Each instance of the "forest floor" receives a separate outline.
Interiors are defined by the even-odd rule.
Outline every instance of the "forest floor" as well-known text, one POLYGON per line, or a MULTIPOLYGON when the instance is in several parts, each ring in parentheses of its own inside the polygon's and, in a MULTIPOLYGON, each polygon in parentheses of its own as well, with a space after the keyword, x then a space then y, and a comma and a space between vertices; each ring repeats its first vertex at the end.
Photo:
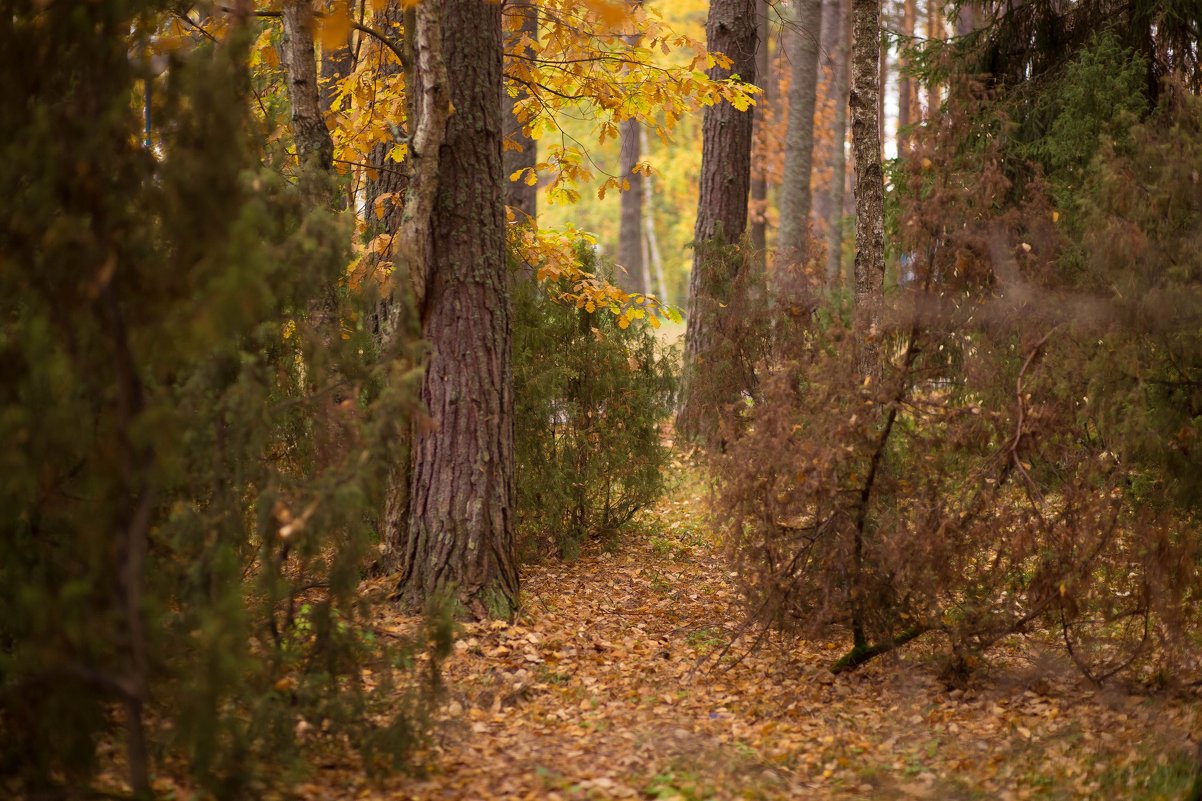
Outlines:
POLYGON ((434 799, 890 799, 1182 799, 1193 781, 1191 738, 1202 734, 1202 705, 1195 696, 1093 687, 1029 638, 1000 647, 966 691, 950 691, 937 679, 937 642, 915 642, 848 675, 833 676, 827 669, 846 643, 812 641, 748 653, 743 639, 718 663, 715 659, 743 620, 729 570, 704 521, 704 489, 684 490, 662 504, 612 550, 587 551, 575 564, 549 563, 527 569, 523 583, 524 609, 514 624, 495 622, 465 626, 445 670, 449 696, 419 774, 368 785, 345 770, 319 771, 299 790, 307 798, 434 799))

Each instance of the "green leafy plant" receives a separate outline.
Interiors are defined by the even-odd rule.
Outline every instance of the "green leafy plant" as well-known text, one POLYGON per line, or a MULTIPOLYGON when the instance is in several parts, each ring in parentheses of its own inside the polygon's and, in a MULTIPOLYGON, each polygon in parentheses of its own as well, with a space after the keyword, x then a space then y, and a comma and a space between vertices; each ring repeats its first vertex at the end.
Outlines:
MULTIPOLYGON (((571 559, 586 540, 613 536, 661 493, 668 453, 661 439, 660 424, 669 414, 676 385, 672 357, 646 326, 635 324, 622 328, 614 315, 604 310, 593 312, 556 301, 557 287, 540 287, 532 281, 519 281, 515 287, 514 370, 516 404, 517 498, 517 526, 528 557, 551 548, 571 559)), ((594 256, 584 247, 578 253, 587 270, 595 271, 594 256)))

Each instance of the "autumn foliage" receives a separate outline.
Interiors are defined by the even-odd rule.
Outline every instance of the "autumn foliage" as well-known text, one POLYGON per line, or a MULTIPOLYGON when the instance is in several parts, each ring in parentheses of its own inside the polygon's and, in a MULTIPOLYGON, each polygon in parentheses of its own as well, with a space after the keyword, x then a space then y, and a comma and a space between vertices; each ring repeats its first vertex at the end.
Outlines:
MULTIPOLYGON (((846 670, 919 637, 939 640, 947 681, 962 683, 1004 638, 1025 634, 1056 648, 1095 682, 1117 675, 1157 684, 1196 681, 1202 546, 1197 527, 1198 309, 1195 251, 1183 248, 1199 224, 1195 177, 1153 165, 1198 163, 1198 99, 1167 84, 1157 107, 1146 119, 1118 117, 1119 137, 1100 140, 1072 161, 1014 159, 1012 106, 971 80, 953 87, 946 114, 916 134, 913 153, 894 170, 900 257, 882 329, 873 334, 884 356, 878 377, 861 374, 845 312, 836 304, 819 310, 786 350, 760 366, 761 388, 746 419, 746 432, 718 462, 723 479, 717 508, 729 536, 753 621, 810 637, 833 627, 846 632, 849 650, 832 667, 846 670), (1147 198, 1138 211, 1129 201, 1131 185, 1147 198)), ((1055 137, 1074 129, 1071 114, 1097 113, 1093 103, 1072 100, 1093 89, 1092 65, 1117 51, 1101 39, 1066 68, 1042 153, 1075 145, 1055 137)))

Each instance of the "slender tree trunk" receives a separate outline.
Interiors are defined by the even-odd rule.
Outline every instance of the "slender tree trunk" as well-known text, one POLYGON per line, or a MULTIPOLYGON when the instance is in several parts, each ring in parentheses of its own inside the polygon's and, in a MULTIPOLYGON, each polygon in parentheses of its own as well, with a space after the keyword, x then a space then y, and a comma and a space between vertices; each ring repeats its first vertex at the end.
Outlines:
MULTIPOLYGON (((393 148, 394 142, 384 142, 372 148, 368 155, 368 173, 364 187, 365 217, 370 231, 374 233, 396 233, 400 225, 407 181, 407 166, 389 159, 389 154, 393 148)), ((379 60, 375 63, 375 72, 380 80, 393 80, 402 72, 402 65, 395 60, 391 51, 377 43, 371 43, 374 48, 373 57, 379 60)), ((373 22, 376 29, 391 34, 402 21, 403 15, 399 0, 390 0, 382 10, 376 14, 373 22)), ((386 318, 391 310, 386 308, 381 310, 386 318)), ((383 334, 387 338, 386 329, 383 334)))
POLYGON ((287 92, 292 111, 292 127, 300 162, 304 165, 314 163, 320 171, 329 172, 333 162, 333 143, 321 111, 312 25, 313 21, 312 5, 306 0, 290 0, 283 6, 283 40, 282 53, 287 75, 287 92))
MULTIPOLYGON (((728 103, 719 103, 705 108, 702 129, 703 144, 698 211, 694 235, 694 260, 689 284, 688 323, 685 339, 685 372, 681 406, 677 419, 677 432, 686 439, 708 439, 716 430, 716 413, 739 396, 741 377, 720 374, 723 361, 717 358, 719 314, 741 269, 742 255, 736 249, 746 231, 750 177, 750 159, 754 110, 740 112, 728 103)), ((751 84, 755 82, 756 22, 756 0, 711 0, 707 22, 707 49, 722 52, 732 60, 731 69, 713 68, 708 72, 712 79, 721 79, 735 73, 751 84)))
MULTIPOLYGON (((874 382, 879 376, 879 347, 877 340, 883 289, 883 178, 879 114, 883 67, 880 31, 880 0, 852 0, 853 23, 852 78, 850 105, 852 116, 852 135, 856 167, 855 193, 857 206, 855 274, 856 323, 855 328, 857 373, 874 382)), ((862 518, 857 524, 852 546, 852 577, 851 625, 853 636, 853 653, 867 649, 862 591, 862 565, 865 529, 865 523, 862 518)))
MULTIPOLYGON (((417 428, 414 439, 407 525, 401 555, 400 600, 418 608, 444 596, 454 596, 462 611, 475 617, 512 615, 519 588, 513 534, 514 459, 510 304, 505 256, 500 93, 503 53, 500 5, 476 0, 445 0, 438 6, 419 4, 418 17, 428 7, 441 14, 442 47, 453 109, 442 138, 433 203, 427 280, 415 284, 425 337, 432 347, 420 392, 431 419, 417 428)), ((419 59, 418 75, 426 71, 419 59)))
POLYGON ((750 192, 750 239, 757 264, 762 271, 766 266, 767 236, 767 148, 776 144, 769 143, 766 127, 769 121, 769 110, 773 103, 773 83, 769 78, 770 24, 770 8, 768 0, 758 0, 756 8, 757 34, 756 67, 757 82, 764 91, 759 97, 753 127, 753 147, 752 180, 750 192))
MULTIPOLYGON (((944 26, 942 10, 943 0, 927 0, 927 38, 931 41, 941 41, 944 36, 944 26)), ((941 101, 941 94, 939 85, 934 81, 927 81, 927 118, 933 117, 938 111, 941 101)))
POLYGON ((842 20, 839 6, 841 0, 823 0, 822 18, 821 49, 819 63, 819 89, 815 115, 815 137, 813 199, 812 217, 815 224, 815 237, 826 241, 832 216, 833 173, 834 151, 838 144, 834 133, 834 118, 837 102, 835 89, 837 62, 836 53, 839 45, 842 20))
MULTIPOLYGON (((630 119, 623 122, 620 127, 619 176, 628 183, 628 188, 620 193, 620 223, 617 256, 618 264, 626 271, 620 282, 630 291, 641 294, 647 294, 651 289, 644 277, 646 271, 643 236, 643 176, 633 171, 642 159, 640 131, 641 127, 637 120, 630 119)), ((640 34, 634 33, 624 37, 627 45, 633 47, 639 43, 640 34)), ((633 10, 641 6, 643 0, 633 0, 630 4, 633 10)))
POLYGON ((797 264, 805 260, 812 200, 811 185, 814 139, 814 119, 817 91, 817 77, 821 42, 822 0, 795 0, 796 7, 789 33, 795 40, 789 101, 789 112, 785 146, 785 164, 779 196, 780 228, 777 254, 784 264, 797 264))
MULTIPOLYGON (((654 288, 659 299, 664 302, 668 302, 667 288, 664 276, 662 256, 659 247, 655 224, 653 178, 646 175, 643 183, 644 201, 643 205, 644 211, 643 219, 645 227, 645 237, 649 258, 644 261, 645 269, 649 264, 654 276, 654 288)), ((640 144, 643 152, 648 152, 646 130, 640 127, 640 144)), ((649 277, 647 282, 649 286, 653 286, 649 277)))
POLYGON ((838 45, 835 51, 835 108, 833 128, 834 147, 831 183, 831 213, 827 230, 826 278, 828 286, 834 286, 841 281, 843 234, 845 211, 847 164, 846 148, 851 38, 851 0, 839 0, 839 28, 838 45))
POLYGON ((880 63, 880 0, 852 0, 853 20, 852 80, 850 95, 853 146, 856 166, 855 184, 856 212, 855 300, 857 309, 857 334, 862 372, 867 375, 875 375, 877 354, 876 329, 879 325, 884 273, 883 244, 883 178, 879 120, 880 63))
POLYGON ((320 108, 323 113, 327 113, 334 109, 334 99, 338 82, 345 78, 353 70, 353 55, 349 43, 345 46, 333 49, 323 48, 321 55, 321 79, 320 108))
POLYGON ((972 33, 977 29, 979 9, 977 3, 966 2, 959 9, 956 21, 955 31, 957 36, 966 36, 972 33))
MULTIPOLYGON (((521 221, 536 223, 537 215, 537 185, 527 184, 525 171, 518 180, 510 180, 510 176, 520 171, 533 170, 537 162, 537 143, 524 132, 523 124, 514 113, 515 101, 525 96, 525 88, 517 87, 517 96, 510 96, 509 91, 513 86, 503 86, 501 96, 504 141, 503 150, 503 166, 505 202, 521 221)), ((505 51, 510 57, 531 55, 526 47, 520 47, 519 43, 524 36, 533 41, 538 40, 538 8, 532 0, 508 0, 504 5, 503 12, 504 16, 515 15, 521 19, 517 30, 508 34, 505 51)))
MULTIPOLYGON (((337 84, 353 70, 353 56, 349 38, 344 46, 333 48, 323 47, 320 58, 320 74, 321 80, 319 105, 323 116, 334 110, 334 96, 337 89, 337 84)), ((347 190, 341 193, 336 203, 337 208, 341 210, 354 203, 353 191, 347 190)), ((345 99, 342 106, 346 106, 345 99)))
MULTIPOLYGON (((300 164, 299 184, 311 206, 338 209, 343 203, 333 179, 333 140, 324 118, 313 34, 313 6, 308 0, 290 0, 283 5, 282 61, 286 69, 288 98, 291 107, 292 131, 300 164)), ((332 281, 308 307, 307 319, 320 336, 324 346, 313 357, 315 361, 328 359, 337 347, 339 319, 336 285, 332 281)), ((325 465, 334 463, 343 444, 344 430, 332 405, 326 404, 316 415, 315 438, 318 462, 325 465)))
POLYGON ((640 125, 636 119, 622 122, 620 132, 620 175, 629 183, 629 187, 620 193, 620 224, 617 261, 626 271, 620 282, 628 291, 645 294, 651 290, 644 278, 646 270, 643 254, 644 227, 643 223, 644 177, 633 171, 641 159, 640 144, 640 125))
POLYGON ((908 128, 915 121, 913 111, 917 104, 916 83, 908 73, 909 60, 905 55, 905 50, 913 45, 915 31, 917 0, 904 0, 902 24, 902 50, 900 54, 898 101, 898 145, 899 157, 907 148, 909 135, 908 128))
POLYGON ((877 103, 877 110, 878 132, 881 146, 882 158, 884 153, 885 131, 885 111, 884 100, 887 95, 889 70, 889 48, 885 46, 879 46, 879 61, 877 103))

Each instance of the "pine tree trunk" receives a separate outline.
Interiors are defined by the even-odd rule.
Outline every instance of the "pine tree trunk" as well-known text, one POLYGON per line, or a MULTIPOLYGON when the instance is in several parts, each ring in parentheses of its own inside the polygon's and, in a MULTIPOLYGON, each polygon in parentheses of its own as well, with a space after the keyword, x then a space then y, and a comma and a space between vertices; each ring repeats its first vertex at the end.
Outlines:
POLYGON ((789 35, 794 37, 792 76, 789 97, 789 112, 785 146, 785 165, 779 195, 780 228, 777 257, 785 264, 798 264, 805 260, 812 200, 811 184, 814 143, 814 116, 816 103, 822 10, 822 0, 795 0, 796 7, 789 35))
POLYGON ((855 184, 856 214, 855 296, 861 372, 866 375, 875 374, 877 357, 876 330, 879 325, 884 273, 883 246, 883 180, 880 129, 878 121, 881 59, 880 36, 880 0, 852 0, 853 22, 853 44, 851 64, 852 82, 850 96, 853 147, 856 167, 855 184))
POLYGON ((768 121, 767 109, 774 103, 773 83, 769 78, 770 20, 770 8, 768 0, 758 0, 756 8, 757 34, 756 67, 757 82, 764 91, 757 100, 757 112, 754 119, 753 142, 752 180, 750 192, 750 239, 757 265, 761 269, 766 268, 767 234, 766 214, 767 210, 768 163, 767 149, 777 143, 769 143, 767 133, 764 129, 768 121))
MULTIPOLYGON (((708 439, 716 430, 716 416, 720 409, 737 398, 742 377, 718 374, 722 364, 714 356, 718 338, 718 315, 739 272, 743 256, 734 250, 746 233, 754 110, 740 112, 728 103, 719 103, 705 108, 702 129, 703 146, 698 209, 694 235, 694 261, 689 283, 688 322, 685 339, 685 371, 681 406, 677 419, 677 432, 686 439, 708 439)), ((722 52, 732 60, 731 69, 713 68, 708 72, 712 79, 721 79, 735 73, 751 84, 755 82, 756 22, 756 0, 711 0, 707 22, 707 49, 722 52)))
POLYGON ((831 183, 831 209, 827 229, 826 277, 828 286, 835 286, 842 281, 842 253, 846 195, 847 165, 846 147, 851 38, 851 0, 839 0, 838 45, 835 49, 834 88, 835 98, 833 132, 834 144, 831 183))
POLYGON ((442 48, 454 111, 447 123, 438 161, 439 168, 430 223, 431 243, 427 279, 418 291, 425 339, 431 348, 420 394, 431 418, 414 435, 407 523, 400 553, 399 598, 410 607, 419 608, 445 595, 458 600, 460 611, 476 617, 512 615, 519 590, 513 531, 514 466, 511 349, 511 315, 506 266, 499 92, 502 78, 502 31, 499 5, 475 0, 444 0, 441 6, 442 48))
MULTIPOLYGON (((537 185, 526 183, 525 174, 514 182, 509 177, 520 170, 532 170, 537 163, 537 143, 524 133, 523 126, 514 113, 514 103, 525 95, 524 89, 519 89, 518 97, 512 97, 503 86, 501 94, 504 138, 510 144, 503 149, 503 166, 505 203, 514 211, 519 221, 537 222, 537 185)), ((516 33, 509 35, 504 51, 511 56, 529 56, 527 49, 518 47, 518 41, 524 35, 536 42, 538 37, 538 10, 536 5, 528 0, 511 0, 505 4, 503 14, 520 16, 520 27, 516 33)))

